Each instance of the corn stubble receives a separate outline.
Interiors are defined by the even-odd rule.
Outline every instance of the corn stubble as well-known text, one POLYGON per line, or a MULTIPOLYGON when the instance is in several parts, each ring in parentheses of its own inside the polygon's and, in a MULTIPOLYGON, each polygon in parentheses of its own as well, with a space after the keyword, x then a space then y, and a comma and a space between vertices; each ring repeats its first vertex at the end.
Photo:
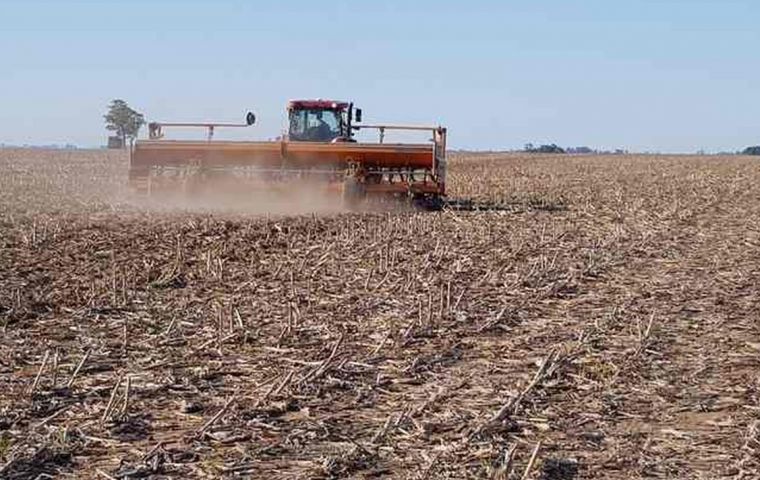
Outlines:
POLYGON ((760 250, 760 171, 749 157, 453 155, 449 183, 452 196, 509 205, 505 211, 470 212, 267 215, 215 209, 157 208, 134 201, 123 189, 127 158, 119 152, 0 150, 0 478, 18 479, 49 475, 64 478, 525 478, 758 478, 760 438, 760 328, 757 323, 760 250))

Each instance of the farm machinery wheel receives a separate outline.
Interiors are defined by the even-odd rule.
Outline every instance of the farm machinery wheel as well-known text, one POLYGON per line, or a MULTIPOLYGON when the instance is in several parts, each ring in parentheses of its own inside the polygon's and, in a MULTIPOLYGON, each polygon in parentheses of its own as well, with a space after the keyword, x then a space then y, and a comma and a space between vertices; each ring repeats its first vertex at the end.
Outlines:
POLYGON ((344 180, 343 187, 343 200, 344 206, 350 209, 357 209, 366 197, 366 190, 364 185, 359 178, 353 175, 347 175, 344 180))
POLYGON ((440 196, 434 195, 411 195, 411 202, 412 206, 416 209, 428 211, 438 211, 443 210, 444 202, 440 196))
POLYGON ((346 171, 343 184, 343 203, 346 208, 353 210, 358 208, 361 203, 366 199, 366 191, 362 169, 360 164, 354 162, 350 162, 346 171))

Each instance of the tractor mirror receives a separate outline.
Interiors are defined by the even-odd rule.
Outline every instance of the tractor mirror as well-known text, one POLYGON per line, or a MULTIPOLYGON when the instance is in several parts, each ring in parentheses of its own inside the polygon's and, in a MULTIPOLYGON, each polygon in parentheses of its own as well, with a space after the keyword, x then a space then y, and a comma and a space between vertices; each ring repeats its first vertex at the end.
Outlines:
POLYGON ((246 116, 246 124, 249 126, 253 125, 255 123, 256 119, 255 114, 252 112, 248 112, 246 116))
POLYGON ((355 111, 355 121, 357 122, 361 122, 362 120, 362 109, 358 108, 355 111))

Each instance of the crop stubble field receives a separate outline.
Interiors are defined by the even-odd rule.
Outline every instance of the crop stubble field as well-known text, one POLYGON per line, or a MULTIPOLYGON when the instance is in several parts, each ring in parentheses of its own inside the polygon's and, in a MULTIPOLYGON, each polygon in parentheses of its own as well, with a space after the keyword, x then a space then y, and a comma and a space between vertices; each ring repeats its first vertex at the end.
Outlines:
POLYGON ((124 192, 127 157, 120 152, 0 150, 0 478, 200 478, 580 478, 758 478, 760 467, 760 333, 757 304, 760 257, 760 168, 750 157, 455 155, 450 164, 450 195, 508 204, 506 211, 421 213, 407 212, 265 215, 251 210, 191 209, 140 204, 124 192))

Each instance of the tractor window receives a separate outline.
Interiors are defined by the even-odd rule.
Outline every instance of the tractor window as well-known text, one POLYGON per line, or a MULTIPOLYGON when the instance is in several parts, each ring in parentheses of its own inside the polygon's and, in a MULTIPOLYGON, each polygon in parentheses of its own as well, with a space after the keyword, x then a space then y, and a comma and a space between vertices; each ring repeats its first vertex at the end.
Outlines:
POLYGON ((341 135, 341 118, 339 112, 328 110, 291 110, 290 115, 290 130, 289 135, 292 140, 311 141, 330 141, 341 135))

